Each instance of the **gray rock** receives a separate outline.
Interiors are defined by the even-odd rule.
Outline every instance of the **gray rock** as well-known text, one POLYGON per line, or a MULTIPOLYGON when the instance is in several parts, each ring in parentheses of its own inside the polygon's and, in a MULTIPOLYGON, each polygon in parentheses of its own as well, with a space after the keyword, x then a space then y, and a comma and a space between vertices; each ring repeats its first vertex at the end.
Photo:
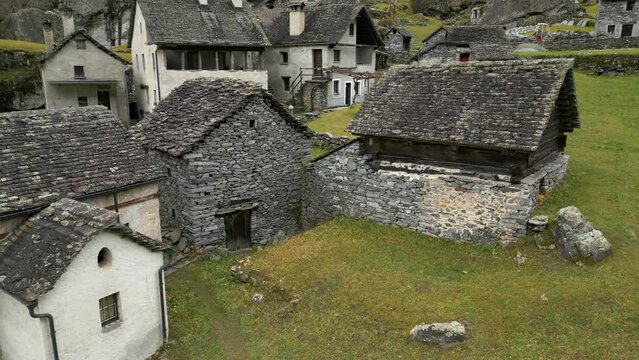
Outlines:
POLYGON ((410 340, 415 341, 429 343, 434 343, 444 348, 454 346, 462 342, 466 339, 466 335, 465 326, 457 321, 454 321, 450 323, 443 323, 423 324, 415 326, 410 332, 410 340))
POLYGON ((535 216, 528 220, 528 229, 535 232, 541 232, 547 229, 548 227, 549 221, 549 217, 544 215, 537 215, 539 216, 535 216))
POLYGON ((255 293, 252 297, 252 301, 255 302, 262 302, 264 299, 264 295, 260 293, 255 293))
POLYGON ((572 206, 560 210, 557 216, 557 223, 553 230, 556 240, 556 244, 564 256, 576 263, 591 264, 601 261, 612 253, 612 246, 599 230, 594 229, 590 222, 588 222, 580 211, 576 207, 572 206))

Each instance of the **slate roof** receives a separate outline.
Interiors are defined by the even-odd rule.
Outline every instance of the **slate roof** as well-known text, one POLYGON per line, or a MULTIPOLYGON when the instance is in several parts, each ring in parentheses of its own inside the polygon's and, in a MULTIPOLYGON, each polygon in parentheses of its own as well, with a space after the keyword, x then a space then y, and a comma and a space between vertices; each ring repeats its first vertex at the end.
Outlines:
POLYGON ((386 37, 391 34, 394 30, 401 35, 405 37, 409 37, 412 38, 412 34, 405 29, 400 27, 392 27, 384 32, 384 36, 386 36, 386 37))
POLYGON ((512 47, 512 46, 502 26, 480 25, 466 26, 442 27, 436 31, 423 41, 425 47, 419 51, 419 55, 423 55, 435 47, 442 44, 457 45, 465 45, 472 46, 476 44, 481 44, 481 46, 497 46, 512 47), (430 41, 439 36, 442 32, 445 35, 441 41, 430 41))
POLYGON ((333 45, 338 43, 348 29, 349 25, 359 16, 369 22, 372 30, 371 34, 379 46, 383 44, 365 7, 356 0, 317 0, 313 1, 305 1, 305 30, 298 36, 290 36, 290 21, 288 9, 288 1, 276 1, 273 10, 265 7, 256 10, 264 30, 272 45, 329 44, 333 45))
POLYGON ((0 114, 0 218, 22 211, 34 211, 62 198, 80 198, 102 192, 143 183, 160 180, 164 175, 145 152, 141 144, 132 140, 124 125, 104 106, 4 113, 0 114))
POLYGON ((197 0, 137 0, 145 20, 150 44, 172 46, 186 45, 191 46, 229 46, 262 47, 270 45, 261 29, 257 20, 244 8, 235 8, 230 0, 209 0, 208 6, 200 6, 197 0))
POLYGON ((52 204, 27 220, 6 239, 0 243, 0 287, 24 302, 32 302, 52 289, 74 259, 89 242, 101 231, 113 232, 153 251, 162 251, 169 248, 163 244, 116 223, 119 214, 108 210, 69 199, 62 199, 52 204))
POLYGON ((562 122, 568 127, 579 127, 579 122, 572 71, 573 61, 561 59, 535 60, 494 61, 447 64, 434 67, 406 66, 392 68, 367 97, 361 110, 349 126, 349 131, 357 135, 385 137, 423 142, 516 150, 530 152, 537 149, 555 107, 559 107, 562 122))
POLYGON ((283 117, 286 122, 304 134, 308 134, 308 130, 305 125, 297 121, 280 102, 257 84, 231 79, 208 79, 203 78, 187 81, 177 88, 173 90, 169 96, 162 100, 149 117, 135 126, 141 134, 142 140, 149 148, 168 153, 174 156, 181 156, 191 151, 196 144, 205 139, 206 135, 217 125, 244 108, 249 101, 256 97, 261 97, 276 111, 283 117))
POLYGON ((109 49, 104 46, 92 37, 91 37, 87 31, 83 29, 80 29, 73 32, 64 38, 60 44, 57 44, 51 52, 46 53, 42 55, 39 61, 42 63, 51 58, 55 55, 63 48, 72 40, 76 38, 76 36, 81 36, 93 44, 109 56, 117 60, 125 65, 130 65, 130 62, 122 58, 109 49))

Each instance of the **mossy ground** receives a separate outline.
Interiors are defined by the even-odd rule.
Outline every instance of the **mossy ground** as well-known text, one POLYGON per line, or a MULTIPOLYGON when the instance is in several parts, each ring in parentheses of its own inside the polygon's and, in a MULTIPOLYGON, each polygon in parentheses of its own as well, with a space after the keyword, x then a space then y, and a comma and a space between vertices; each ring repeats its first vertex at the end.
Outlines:
POLYGON ((583 126, 569 136, 567 153, 573 157, 564 185, 550 194, 537 213, 554 214, 561 206, 576 205, 607 237, 614 246, 614 256, 593 267, 579 267, 564 259, 555 251, 540 251, 530 241, 515 249, 462 245, 364 221, 341 218, 252 255, 255 266, 301 300, 293 311, 286 302, 275 300, 269 291, 229 282, 226 272, 237 256, 232 256, 220 262, 201 261, 191 265, 168 279, 170 321, 173 341, 169 349, 171 360, 194 359, 399 359, 430 358, 453 359, 633 359, 639 357, 639 169, 639 128, 636 106, 639 101, 639 76, 595 77, 578 74, 576 78, 583 126), (407 341, 408 330, 419 322, 460 320, 469 324, 469 339, 461 346, 446 350, 407 341), (513 259, 518 250, 529 259, 520 268, 513 259), (250 301, 254 292, 265 292, 266 300, 260 304, 250 301))
POLYGON ((353 106, 323 113, 317 118, 306 125, 315 132, 320 133, 329 133, 334 136, 342 136, 353 137, 353 135, 345 130, 352 119, 361 108, 362 104, 357 104, 353 106))

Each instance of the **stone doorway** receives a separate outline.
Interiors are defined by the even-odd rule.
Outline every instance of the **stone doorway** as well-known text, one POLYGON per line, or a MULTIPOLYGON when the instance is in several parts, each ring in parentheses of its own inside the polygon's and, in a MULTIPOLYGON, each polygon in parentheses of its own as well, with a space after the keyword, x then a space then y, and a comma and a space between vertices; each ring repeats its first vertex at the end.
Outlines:
POLYGON ((244 210, 224 215, 226 239, 226 246, 229 251, 234 251, 251 247, 251 235, 250 231, 251 225, 251 210, 244 210))

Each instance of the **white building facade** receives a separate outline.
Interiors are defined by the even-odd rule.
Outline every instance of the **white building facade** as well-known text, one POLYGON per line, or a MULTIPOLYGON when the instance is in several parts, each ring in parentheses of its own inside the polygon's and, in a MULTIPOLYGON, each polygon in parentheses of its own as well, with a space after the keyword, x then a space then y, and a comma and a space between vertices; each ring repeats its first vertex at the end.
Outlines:
POLYGON ((261 10, 262 23, 272 45, 265 53, 265 64, 268 71, 269 89, 277 98, 286 103, 297 105, 301 102, 306 109, 319 110, 317 109, 352 105, 364 100, 372 85, 376 68, 376 49, 383 44, 366 9, 359 4, 346 2, 340 3, 319 1, 307 4, 301 3, 293 3, 285 10, 280 8, 261 10), (273 22, 263 20, 277 17, 273 22))
POLYGON ((163 267, 165 246, 117 223, 117 213, 67 199, 63 199, 31 218, 24 228, 24 233, 17 233, 10 238, 10 242, 0 253, 0 257, 5 263, 0 268, 0 357, 4 360, 143 360, 153 354, 164 342, 168 335, 163 267), (39 235, 44 241, 56 238, 62 234, 75 234, 57 242, 54 246, 33 244, 32 238, 39 235), (21 265, 10 265, 27 253, 48 254, 40 258, 33 257, 21 265), (46 265, 47 259, 56 259, 56 265, 46 265), (47 227, 46 233, 40 230, 45 223, 47 227))
POLYGON ((268 41, 247 12, 242 1, 232 0, 177 0, 167 3, 148 0, 141 0, 137 2, 131 39, 133 69, 138 108, 142 115, 152 111, 161 100, 169 95, 171 91, 187 80, 199 78, 229 78, 257 83, 266 89, 268 85, 268 76, 262 62, 263 53, 268 41), (183 22, 188 22, 190 29, 184 30, 183 22))
MULTIPOLYGON (((40 63, 40 68, 46 104, 46 108, 54 110, 72 107, 82 107, 96 105, 101 105, 110 109, 117 118, 128 126, 130 122, 127 79, 126 71, 131 65, 88 35, 87 31, 81 30, 69 34, 63 41, 44 56, 40 63)), ((45 25, 45 31, 51 31, 49 25, 45 25)))

